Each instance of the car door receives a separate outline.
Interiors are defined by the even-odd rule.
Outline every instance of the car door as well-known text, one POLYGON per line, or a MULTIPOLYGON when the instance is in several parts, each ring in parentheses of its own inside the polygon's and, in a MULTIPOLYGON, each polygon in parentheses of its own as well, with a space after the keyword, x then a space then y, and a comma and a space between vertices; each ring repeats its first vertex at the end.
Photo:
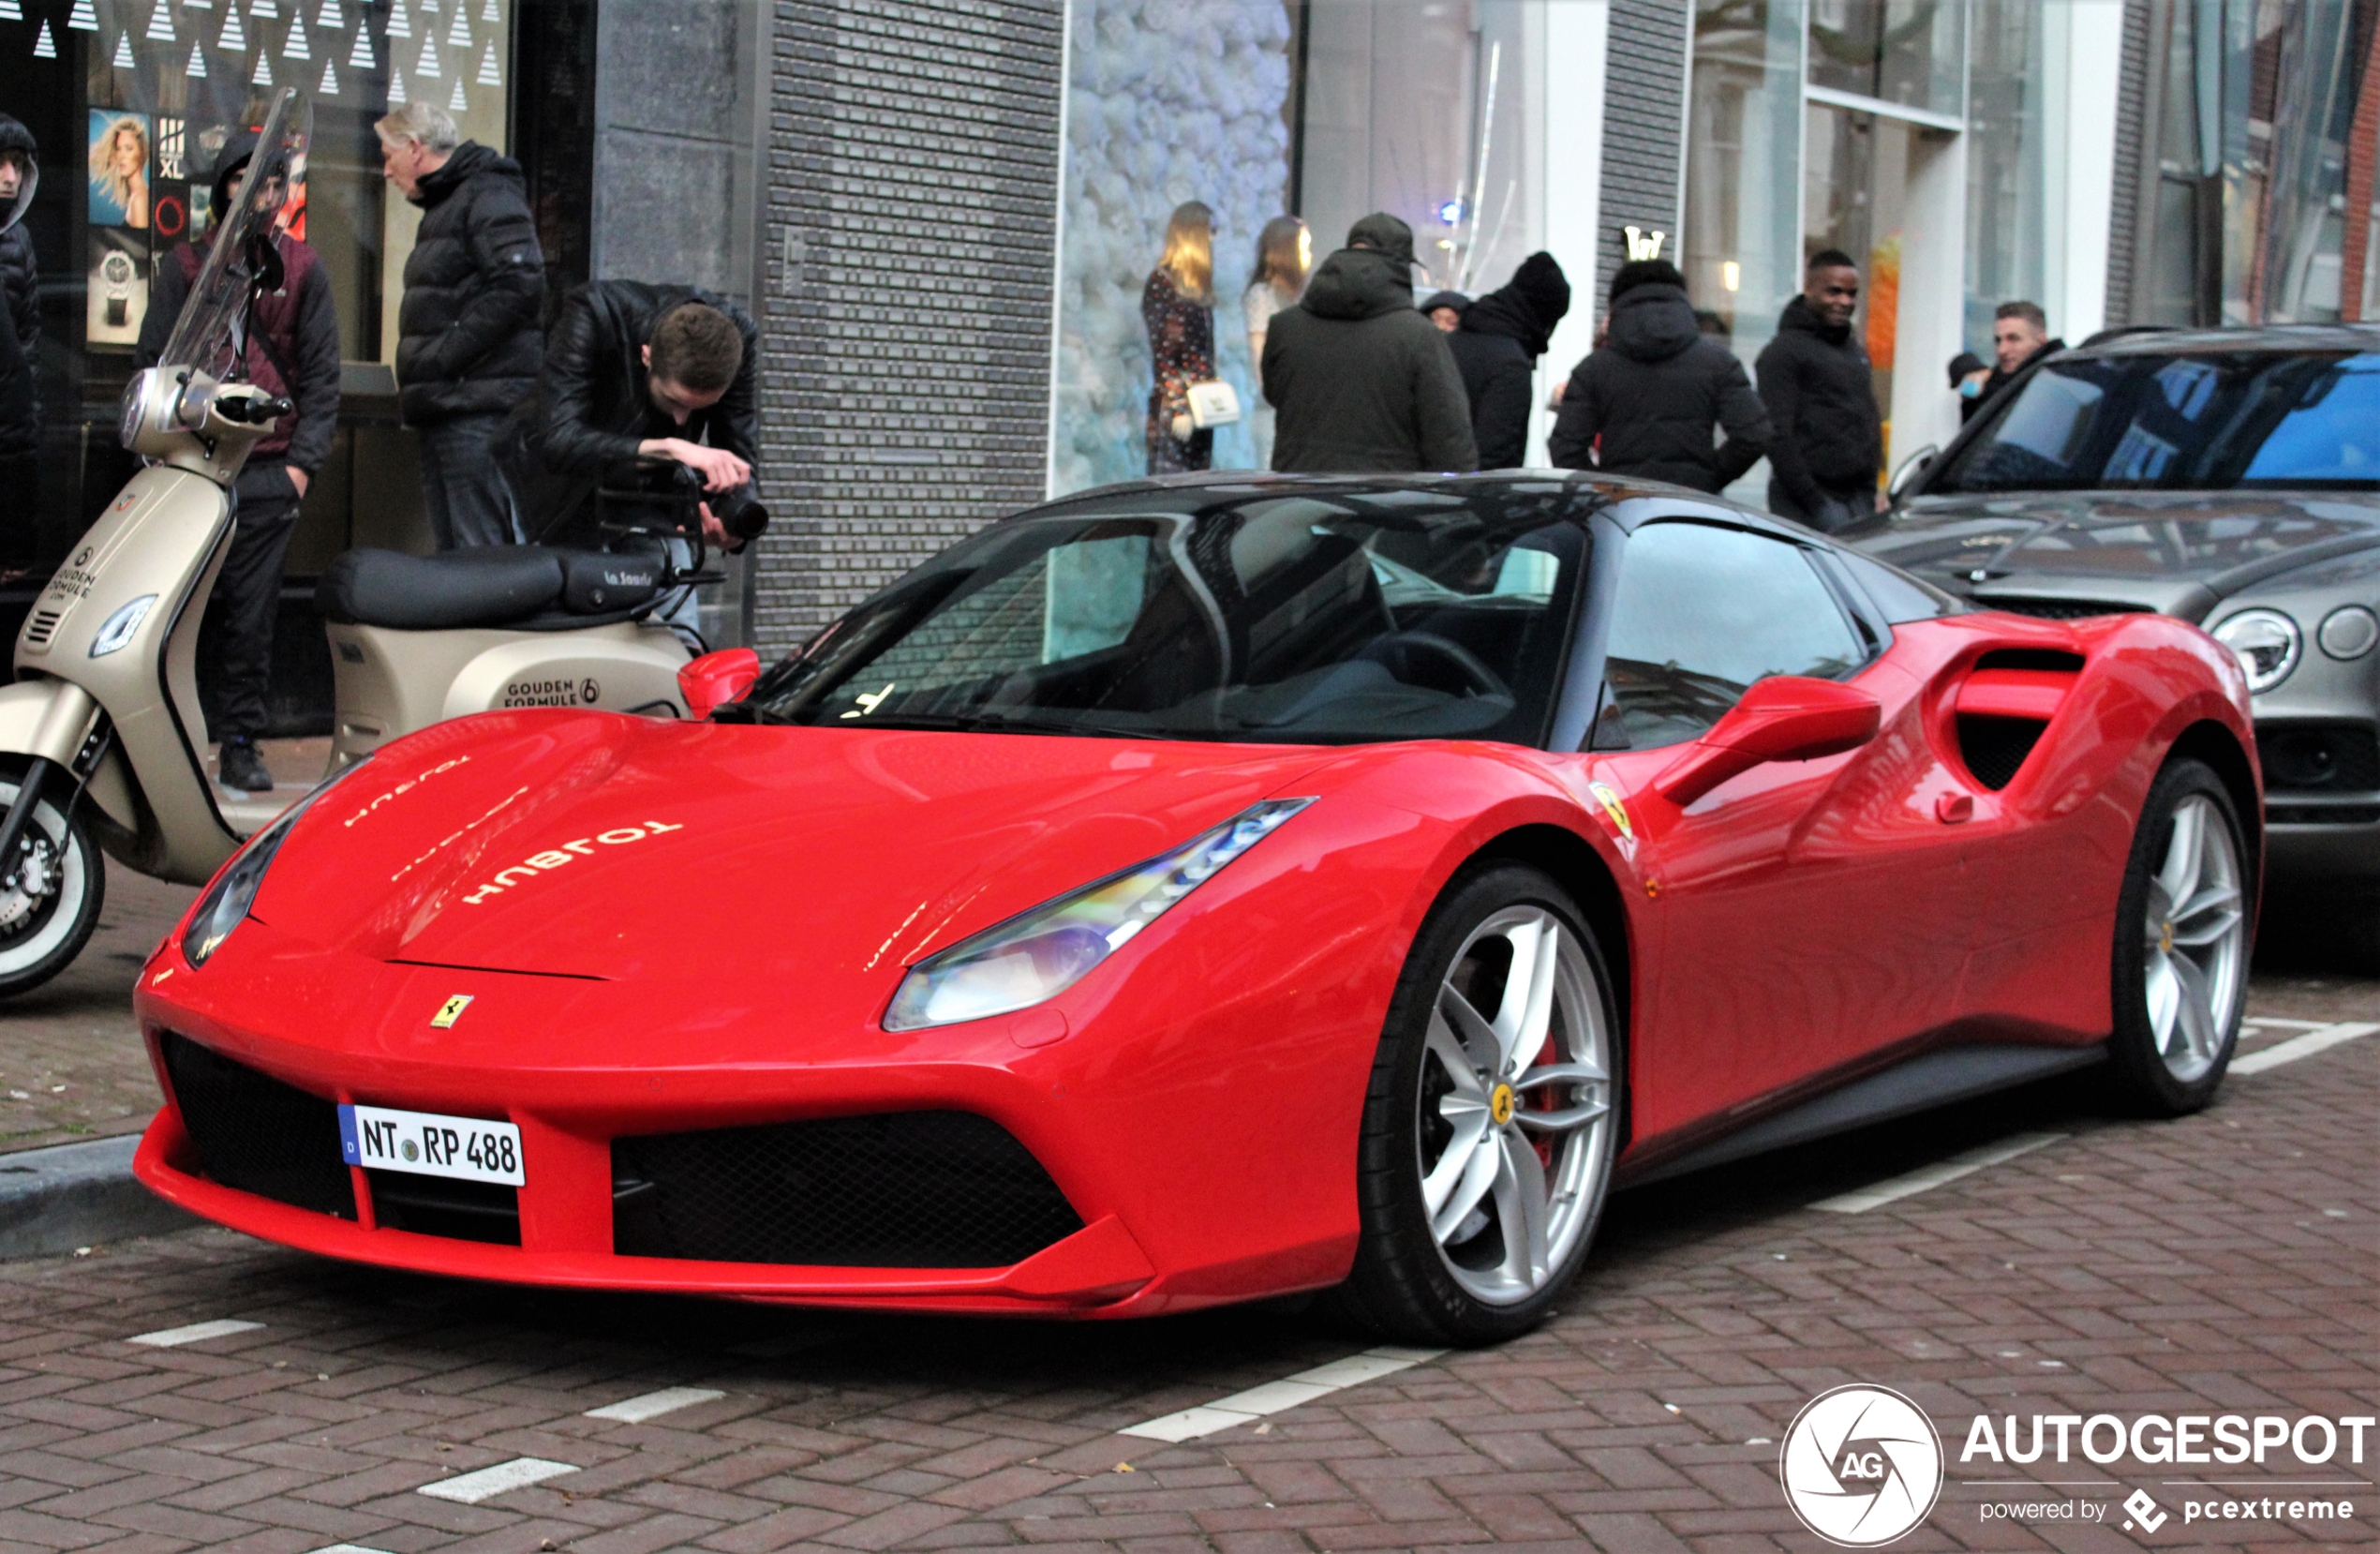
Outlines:
POLYGON ((1973 897, 1957 827, 1936 817, 1935 799, 1952 784, 1923 727, 1916 679, 1873 658, 1882 648, 1846 607, 1812 550, 1778 536, 1699 518, 1645 522, 1626 542, 1605 635, 1606 712, 1597 720, 1594 746, 1627 745, 1595 762, 1600 779, 1624 791, 1654 850, 1664 949, 1639 1016, 1634 1101, 1640 1141, 1741 1107, 1947 1021, 1968 946, 1973 897), (1756 767, 1682 809, 1652 791, 1653 780, 1758 680, 1779 673, 1854 680, 1883 705, 1880 736, 1857 751, 1817 760, 1756 767))

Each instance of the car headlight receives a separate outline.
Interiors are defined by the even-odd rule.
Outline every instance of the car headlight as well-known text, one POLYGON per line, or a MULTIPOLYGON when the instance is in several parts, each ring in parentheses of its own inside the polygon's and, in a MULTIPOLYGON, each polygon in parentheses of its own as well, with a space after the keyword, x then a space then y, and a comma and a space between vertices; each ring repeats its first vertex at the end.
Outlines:
POLYGON ((184 957, 193 968, 201 967, 241 922, 245 920, 277 850, 302 814, 334 786, 370 763, 368 755, 329 778, 249 840, 202 893, 186 924, 182 944, 184 957))
POLYGON ((1175 904, 1311 802, 1311 797, 1262 801, 1169 852, 1019 915, 919 963, 905 977, 884 1017, 884 1028, 894 1033, 981 1019, 1038 1005, 1070 987, 1175 904))
POLYGON ((2252 694, 2263 694, 2280 685, 2297 666, 2302 653, 2302 635, 2295 620, 2278 610, 2256 608, 2235 614, 2215 627, 2211 635, 2239 656, 2252 694))
POLYGON ((159 596, 154 593, 136 598, 123 605, 108 617, 93 638, 87 656, 95 659, 119 650, 129 643, 159 596))

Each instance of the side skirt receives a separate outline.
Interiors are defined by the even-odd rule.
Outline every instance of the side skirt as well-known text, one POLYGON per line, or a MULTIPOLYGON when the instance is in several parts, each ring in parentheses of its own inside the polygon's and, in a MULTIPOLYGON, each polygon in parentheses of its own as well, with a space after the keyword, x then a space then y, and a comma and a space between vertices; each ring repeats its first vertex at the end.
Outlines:
POLYGON ((2095 1065, 2107 1058, 2105 1042, 2078 1047, 1993 1044, 1964 1045, 1927 1052, 1672 1158, 1655 1161, 1639 1173, 1626 1173, 1616 1186, 1634 1188, 2095 1065))

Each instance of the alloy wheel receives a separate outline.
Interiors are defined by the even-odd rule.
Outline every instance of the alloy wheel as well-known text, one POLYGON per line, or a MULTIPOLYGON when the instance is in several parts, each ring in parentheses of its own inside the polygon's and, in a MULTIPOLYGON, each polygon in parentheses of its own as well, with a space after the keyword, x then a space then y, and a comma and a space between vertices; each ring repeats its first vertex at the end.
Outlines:
POLYGON ((2224 1049, 2238 1003, 2246 957, 2247 914, 2239 857, 2229 826, 2209 797, 2193 793, 2175 808, 2163 860, 2149 885, 2144 928, 2146 1008, 2154 1048, 2173 1078, 2187 1083, 2208 1073, 2224 1049))
POLYGON ((1433 1239, 1452 1278, 1472 1296, 1493 1306, 1517 1305, 1545 1287, 1576 1249, 1600 1202, 1608 1158, 1605 1136, 1614 1126, 1609 1033, 1591 962, 1561 919, 1536 906, 1512 906, 1489 915, 1464 942, 1440 984, 1428 1025, 1416 1129, 1423 1206, 1433 1239))

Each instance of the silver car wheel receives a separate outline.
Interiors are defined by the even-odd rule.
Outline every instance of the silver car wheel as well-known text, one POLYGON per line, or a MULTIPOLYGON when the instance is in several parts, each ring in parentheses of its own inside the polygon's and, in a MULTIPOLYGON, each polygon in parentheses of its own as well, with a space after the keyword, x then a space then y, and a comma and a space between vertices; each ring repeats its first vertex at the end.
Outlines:
POLYGON ((1428 1027, 1415 1135, 1423 1204, 1438 1251, 1451 1276, 1470 1295, 1489 1305, 1516 1305, 1545 1288, 1578 1250, 1599 1203, 1609 1161, 1608 1134, 1614 1125, 1605 1001, 1588 956, 1558 918, 1535 906, 1514 906, 1491 914, 1467 937, 1442 979, 1428 1027))
POLYGON ((2192 794, 2175 808, 2164 857, 2149 883, 2144 926, 2146 1009, 2156 1051, 2174 1079, 2187 1083, 2206 1074, 2224 1051, 2236 1024, 2246 955, 2247 918, 2239 861, 2228 825, 2209 797, 2192 794))

